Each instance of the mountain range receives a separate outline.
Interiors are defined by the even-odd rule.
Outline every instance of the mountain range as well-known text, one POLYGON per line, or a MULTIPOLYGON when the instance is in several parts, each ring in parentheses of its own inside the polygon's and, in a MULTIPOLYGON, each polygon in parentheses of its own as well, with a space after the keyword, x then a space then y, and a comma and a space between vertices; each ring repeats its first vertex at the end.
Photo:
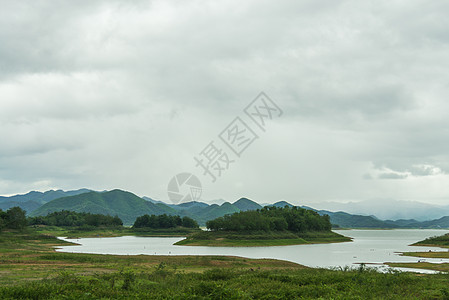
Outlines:
POLYGON ((62 197, 71 196, 82 194, 91 191, 87 189, 80 189, 78 190, 69 191, 57 190, 53 190, 42 192, 32 191, 26 194, 19 195, 15 195, 10 197, 6 197, 0 196, 0 209, 6 210, 12 207, 18 206, 27 211, 27 212, 31 212, 35 210, 44 204, 51 201, 62 197))
POLYGON ((385 220, 414 219, 420 221, 436 219, 449 215, 449 205, 436 205, 418 202, 408 201, 402 201, 391 199, 374 199, 365 201, 344 203, 336 202, 330 202, 314 203, 313 207, 330 211, 343 211, 351 214, 366 215, 373 215, 380 219, 385 220))
MULTIPOLYGON (((79 212, 101 213, 120 217, 126 225, 132 225, 136 217, 146 214, 164 214, 186 216, 193 218, 202 226, 209 220, 236 212, 259 209, 263 206, 247 198, 241 198, 233 203, 227 202, 220 204, 210 204, 196 201, 178 204, 169 204, 147 197, 142 198, 132 193, 120 190, 116 190, 101 192, 92 191, 87 189, 82 189, 71 191, 53 190, 45 192, 31 192, 24 195, 18 195, 10 197, 0 197, 0 208, 4 210, 14 206, 19 206, 26 210, 29 216, 45 215, 54 211, 67 210, 79 212)), ((449 216, 444 216, 436 219, 423 221, 414 219, 382 220, 373 215, 353 214, 341 211, 320 210, 306 206, 301 207, 312 210, 322 215, 326 214, 330 216, 331 223, 336 227, 349 228, 449 228, 449 216)), ((293 205, 285 201, 280 201, 270 205, 281 207, 293 205)))

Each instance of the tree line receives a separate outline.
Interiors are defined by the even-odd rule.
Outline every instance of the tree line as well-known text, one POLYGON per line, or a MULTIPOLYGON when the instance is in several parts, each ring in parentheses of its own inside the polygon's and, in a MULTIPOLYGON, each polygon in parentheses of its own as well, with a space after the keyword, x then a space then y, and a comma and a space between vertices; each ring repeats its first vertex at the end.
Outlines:
MULTIPOLYGON (((328 215, 321 216, 316 212, 297 207, 265 207, 260 210, 239 212, 214 219, 206 222, 206 227, 212 231, 229 231, 240 232, 263 231, 287 231, 298 233, 313 231, 331 231, 331 226, 330 219, 328 215)), ((122 226, 124 222, 117 216, 111 216, 99 214, 81 213, 70 211, 62 211, 50 213, 46 216, 40 216, 27 218, 24 210, 19 207, 14 207, 7 210, 6 212, 0 209, 0 230, 5 228, 10 229, 21 229, 29 225, 41 225, 74 227, 89 226, 95 227, 104 226, 108 227, 115 226, 122 226)), ((193 218, 168 215, 150 215, 146 214, 137 218, 134 223, 133 228, 140 228, 163 229, 180 227, 191 228, 199 228, 198 224, 193 218)))
POLYGON ((133 228, 143 228, 160 229, 164 229, 180 227, 193 228, 199 228, 198 223, 193 219, 186 216, 182 217, 175 215, 168 215, 164 214, 160 215, 150 215, 146 214, 137 218, 134 223, 133 228))
POLYGON ((62 210, 63 211, 54 212, 49 214, 45 216, 32 217, 28 219, 28 224, 32 225, 65 226, 69 227, 84 226, 90 226, 97 227, 102 226, 109 227, 122 226, 123 224, 122 220, 117 216, 112 217, 108 215, 96 214, 81 212, 77 212, 62 210))
POLYGON ((206 227, 212 231, 231 231, 240 232, 263 231, 267 232, 272 231, 290 231, 296 233, 300 233, 314 231, 331 231, 331 223, 328 215, 320 216, 316 211, 308 210, 298 207, 287 207, 282 208, 276 207, 267 207, 261 209, 250 211, 239 212, 214 219, 206 222, 206 227))
MULTIPOLYGON (((112 227, 123 226, 122 220, 117 216, 112 216, 100 214, 96 214, 81 212, 77 212, 64 210, 51 213, 45 216, 27 217, 26 211, 18 207, 14 207, 7 210, 6 212, 0 209, 0 231, 4 229, 22 229, 29 225, 41 225, 67 227, 83 227, 87 226, 92 227, 112 227)), ((191 228, 199 228, 198 224, 194 219, 187 217, 174 216, 165 214, 156 216, 147 214, 137 218, 133 226, 135 228, 140 228, 163 229, 180 227, 191 228)))

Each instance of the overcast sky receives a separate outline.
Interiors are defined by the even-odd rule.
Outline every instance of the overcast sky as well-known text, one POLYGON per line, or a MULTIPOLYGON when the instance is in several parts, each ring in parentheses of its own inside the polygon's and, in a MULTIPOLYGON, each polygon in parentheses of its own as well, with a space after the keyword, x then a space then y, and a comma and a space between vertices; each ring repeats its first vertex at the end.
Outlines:
POLYGON ((99 190, 118 188, 166 201, 168 181, 179 172, 192 172, 202 181, 204 201, 223 198, 232 202, 244 195, 261 203, 283 200, 296 204, 310 204, 326 201, 352 201, 390 199, 449 204, 449 31, 449 1, 404 0, 400 1, 337 1, 333 0, 287 1, 28 1, 0 1, 0 196, 37 190, 89 188, 99 190), (236 117, 240 117, 259 136, 238 158, 217 137, 236 117), (234 161, 214 183, 193 160, 212 141, 234 161), (263 132, 242 111, 263 90, 283 111, 282 116, 274 115, 263 132))

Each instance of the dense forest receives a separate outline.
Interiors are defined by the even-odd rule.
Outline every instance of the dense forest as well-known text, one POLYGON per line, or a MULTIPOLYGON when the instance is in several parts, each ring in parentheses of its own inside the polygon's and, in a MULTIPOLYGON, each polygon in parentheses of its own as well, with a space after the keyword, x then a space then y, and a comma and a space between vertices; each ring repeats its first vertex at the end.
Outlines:
POLYGON ((28 225, 38 225, 61 226, 66 226, 70 227, 81 226, 91 226, 95 227, 104 226, 108 227, 113 226, 122 226, 123 224, 122 220, 117 216, 112 217, 107 215, 86 213, 81 213, 70 211, 62 210, 64 211, 55 212, 51 213, 46 216, 42 216, 32 217, 28 219, 28 225))
POLYGON ((316 212, 297 207, 286 207, 282 208, 276 207, 265 207, 261 209, 253 211, 247 211, 235 213, 206 222, 207 228, 212 231, 231 231, 240 232, 263 231, 290 231, 296 233, 300 233, 314 231, 331 231, 331 226, 330 219, 328 215, 321 216, 316 212))
POLYGON ((160 229, 164 229, 180 227, 193 228, 198 228, 199 226, 197 222, 191 218, 187 217, 173 216, 164 214, 160 215, 150 215, 146 214, 137 218, 132 228, 143 228, 160 229))

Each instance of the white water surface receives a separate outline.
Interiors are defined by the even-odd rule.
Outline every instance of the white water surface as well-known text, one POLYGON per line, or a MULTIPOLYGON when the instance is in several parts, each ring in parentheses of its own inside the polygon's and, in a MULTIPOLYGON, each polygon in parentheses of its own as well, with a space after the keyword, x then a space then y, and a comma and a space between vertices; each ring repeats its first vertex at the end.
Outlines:
MULTIPOLYGON (((86 238, 74 239, 60 238, 80 245, 57 247, 58 252, 127 255, 216 255, 236 256, 250 258, 269 258, 289 261, 312 267, 332 268, 339 267, 357 267, 362 262, 378 268, 387 269, 383 263, 388 262, 417 262, 423 258, 400 256, 398 252, 423 251, 449 251, 441 248, 408 246, 411 244, 429 237, 443 235, 448 230, 397 229, 399 230, 334 230, 338 233, 353 238, 352 242, 325 244, 261 247, 214 247, 178 246, 172 245, 183 238, 169 237, 143 237, 129 236, 106 238, 86 238)), ((425 259, 426 262, 435 263, 449 262, 449 259, 425 259)))

